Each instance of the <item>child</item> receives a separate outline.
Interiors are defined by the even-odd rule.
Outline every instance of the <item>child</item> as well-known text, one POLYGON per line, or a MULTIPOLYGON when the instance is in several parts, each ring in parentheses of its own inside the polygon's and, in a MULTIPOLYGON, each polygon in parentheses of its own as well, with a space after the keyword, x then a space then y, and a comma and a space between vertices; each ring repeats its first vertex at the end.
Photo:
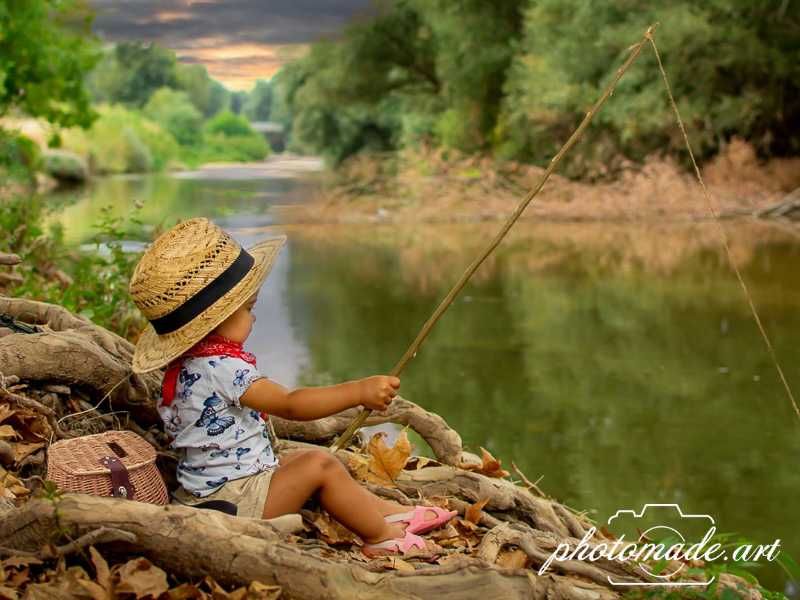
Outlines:
POLYGON ((270 414, 301 421, 321 418, 357 406, 384 411, 398 392, 399 378, 379 375, 331 386, 288 390, 258 373, 255 357, 242 349, 256 319, 252 312, 261 285, 286 238, 269 239, 244 251, 230 236, 207 219, 197 218, 178 224, 154 241, 136 266, 129 287, 134 301, 150 322, 135 346, 133 372, 142 373, 168 365, 163 382, 159 413, 176 449, 181 453, 176 475, 181 486, 174 496, 186 505, 221 499, 237 506, 237 516, 267 519, 298 511, 314 493, 327 511, 364 540, 363 552, 370 556, 393 553, 430 552, 436 548, 417 535, 442 525, 457 513, 436 507, 419 506, 408 512, 405 506, 378 498, 353 480, 344 466, 327 450, 297 451, 275 458, 267 422, 270 414))

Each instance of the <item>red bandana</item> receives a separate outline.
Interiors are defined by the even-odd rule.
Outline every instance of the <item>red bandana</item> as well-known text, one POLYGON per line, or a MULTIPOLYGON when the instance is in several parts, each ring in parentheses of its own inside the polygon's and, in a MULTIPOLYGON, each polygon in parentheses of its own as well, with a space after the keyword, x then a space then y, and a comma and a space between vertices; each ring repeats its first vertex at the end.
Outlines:
MULTIPOLYGON (((241 358, 256 367, 256 358, 254 354, 244 351, 242 342, 236 342, 218 334, 212 334, 208 335, 172 362, 165 373, 162 384, 162 406, 170 406, 175 396, 178 377, 183 360, 190 357, 225 356, 241 358)), ((263 417, 267 418, 266 413, 261 413, 263 417)))

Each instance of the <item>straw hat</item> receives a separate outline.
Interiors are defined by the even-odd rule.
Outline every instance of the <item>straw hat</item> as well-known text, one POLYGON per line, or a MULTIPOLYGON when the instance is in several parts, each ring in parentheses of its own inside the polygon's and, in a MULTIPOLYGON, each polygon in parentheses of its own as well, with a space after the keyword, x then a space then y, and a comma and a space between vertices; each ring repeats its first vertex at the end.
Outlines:
POLYGON ((271 268, 287 237, 283 236, 261 242, 245 250, 223 230, 206 218, 194 218, 178 224, 158 237, 146 251, 136 266, 129 285, 129 291, 135 303, 150 322, 141 335, 135 348, 133 359, 133 373, 143 373, 165 366, 210 333, 258 290, 271 268))

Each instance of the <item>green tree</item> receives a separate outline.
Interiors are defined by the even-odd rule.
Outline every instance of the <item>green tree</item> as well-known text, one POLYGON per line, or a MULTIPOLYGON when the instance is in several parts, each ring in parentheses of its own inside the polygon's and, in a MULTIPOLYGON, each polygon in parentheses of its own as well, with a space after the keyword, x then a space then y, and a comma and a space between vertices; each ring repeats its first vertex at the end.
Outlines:
POLYGON ((227 91, 217 82, 212 79, 203 65, 197 64, 188 65, 177 63, 176 69, 178 84, 178 89, 185 91, 189 99, 205 118, 212 116, 221 110, 226 100, 227 91), (217 86, 222 89, 217 90, 217 86))
MULTIPOLYGON (((725 140, 736 134, 753 141, 764 155, 798 153, 800 147, 800 3, 752 3, 733 0, 712 0, 702 3, 680 0, 671 3, 610 0, 588 3, 577 0, 532 0, 525 16, 525 33, 509 77, 497 139, 500 154, 539 162, 549 159, 600 93, 626 55, 628 45, 641 37, 648 24, 659 21, 656 39, 695 147, 703 157, 713 154, 725 140)), ((658 150, 682 150, 682 142, 664 92, 654 55, 648 47, 619 85, 611 102, 599 113, 570 166, 574 175, 596 172, 595 165, 609 165, 620 155, 638 159, 658 150)))
POLYGON ((436 139, 444 145, 468 152, 488 149, 501 106, 502 91, 511 61, 523 28, 523 10, 526 4, 525 0, 506 0, 499 2, 486 2, 482 0, 466 0, 456 3, 445 0, 413 0, 412 4, 434 43, 435 69, 437 77, 441 82, 439 93, 443 109, 436 118, 434 130, 436 139))
POLYGON ((340 42, 323 41, 314 45, 306 57, 287 66, 276 78, 280 87, 276 103, 286 104, 291 115, 290 148, 320 153, 335 163, 361 150, 382 150, 396 148, 401 134, 404 115, 415 114, 422 105, 430 113, 441 88, 433 59, 433 45, 430 35, 409 1, 401 0, 394 4, 392 9, 372 21, 351 26, 340 42))
POLYGON ((521 36, 523 0, 489 3, 478 0, 465 0, 456 6, 444 0, 399 0, 372 21, 351 26, 340 42, 317 42, 305 58, 291 66, 283 80, 289 85, 276 96, 289 102, 293 115, 291 136, 293 145, 322 153, 336 161, 361 150, 394 148, 423 141, 432 141, 466 151, 482 150, 490 147, 502 99, 502 91, 517 39, 521 36))
POLYGON ((90 85, 96 100, 112 103, 121 103, 135 107, 143 107, 155 91, 163 87, 179 89, 178 67, 174 52, 151 43, 131 42, 123 42, 118 44, 106 55, 96 71, 90 76, 90 85))
POLYGON ((269 121, 272 108, 273 96, 273 88, 271 82, 267 80, 258 80, 253 88, 249 93, 244 103, 243 112, 246 117, 252 121, 269 121))
POLYGON ((192 146, 201 143, 203 118, 201 114, 191 101, 186 93, 168 88, 160 88, 150 98, 144 109, 144 114, 164 128, 183 146, 192 146))
POLYGON ((84 85, 84 79, 99 57, 91 31, 92 13, 78 0, 6 0, 0 4, 0 117, 15 107, 30 115, 44 118, 53 123, 65 126, 89 126, 94 118, 88 93, 84 85))

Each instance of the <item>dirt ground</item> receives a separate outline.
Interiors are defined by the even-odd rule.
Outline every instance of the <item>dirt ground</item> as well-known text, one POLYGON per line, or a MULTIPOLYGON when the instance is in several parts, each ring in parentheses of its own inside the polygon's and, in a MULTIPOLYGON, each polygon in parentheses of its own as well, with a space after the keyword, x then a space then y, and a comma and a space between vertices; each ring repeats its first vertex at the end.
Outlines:
MULTIPOLYGON (((419 222, 466 222, 505 219, 538 182, 544 172, 542 168, 510 162, 499 163, 489 158, 474 157, 445 161, 435 151, 424 154, 400 155, 395 173, 387 165, 388 159, 356 157, 328 176, 314 201, 301 206, 285 206, 278 208, 283 223, 419 222)), ((554 173, 521 218, 558 221, 697 221, 711 218, 710 207, 693 173, 670 159, 653 156, 642 165, 632 165, 613 181, 588 184, 571 181, 554 173)), ((721 215, 750 214, 780 201, 800 186, 800 158, 776 159, 766 162, 760 161, 749 143, 734 139, 720 154, 702 168, 702 174, 711 196, 711 206, 721 215)))

